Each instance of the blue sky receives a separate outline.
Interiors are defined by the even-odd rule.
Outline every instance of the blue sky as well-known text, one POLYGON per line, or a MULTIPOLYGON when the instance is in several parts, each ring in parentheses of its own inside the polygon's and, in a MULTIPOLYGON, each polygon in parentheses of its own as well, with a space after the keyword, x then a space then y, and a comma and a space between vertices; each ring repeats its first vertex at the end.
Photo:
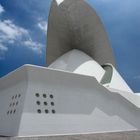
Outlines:
MULTIPOLYGON (((46 66, 46 40, 47 22, 48 16, 51 0, 0 0, 0 77, 1 77, 24 64, 33 64, 42 66, 46 66)), ((87 0, 90 5, 94 7, 101 19, 105 27, 110 39, 116 60, 117 65, 117 69, 127 82, 132 89, 136 92, 140 92, 140 39, 140 1, 138 0, 87 0)))

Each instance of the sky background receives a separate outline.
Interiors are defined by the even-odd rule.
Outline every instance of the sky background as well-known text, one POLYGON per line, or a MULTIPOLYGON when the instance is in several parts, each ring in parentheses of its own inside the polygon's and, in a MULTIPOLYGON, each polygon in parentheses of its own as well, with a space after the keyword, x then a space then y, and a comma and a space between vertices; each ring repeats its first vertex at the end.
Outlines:
MULTIPOLYGON (((42 66, 46 66, 46 41, 47 23, 50 6, 51 0, 0 0, 0 77, 1 77, 21 66, 24 64, 33 64, 42 66)), ((95 8, 103 23, 107 32, 113 49, 117 65, 117 69, 126 81, 131 88, 136 92, 140 92, 140 0, 86 0, 90 5, 95 8)))

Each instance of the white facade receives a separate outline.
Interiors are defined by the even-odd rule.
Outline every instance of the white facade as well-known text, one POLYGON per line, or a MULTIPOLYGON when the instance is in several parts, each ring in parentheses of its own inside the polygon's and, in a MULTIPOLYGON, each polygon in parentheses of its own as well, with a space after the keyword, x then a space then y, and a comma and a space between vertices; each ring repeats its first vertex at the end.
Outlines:
MULTIPOLYGON (((75 50, 70 51, 57 59, 57 60, 52 63, 49 67, 50 68, 58 70, 66 71, 74 73, 86 75, 90 76, 95 77, 98 82, 101 83, 102 80, 108 71, 109 74, 108 70, 103 69, 103 67, 99 65, 99 64, 86 54, 83 52, 79 50, 73 49, 75 50)), ((124 91, 133 93, 133 92, 121 76, 114 67, 110 64, 105 64, 106 67, 110 67, 110 74, 108 75, 110 79, 111 80, 107 83, 102 84, 106 87, 108 87, 124 91)))
POLYGON ((140 110, 139 112, 140 104, 140 96, 134 94, 103 87, 93 76, 89 76, 56 70, 35 66, 30 65, 26 65, 4 77, 0 79, 0 135, 9 136, 19 136, 58 135, 81 134, 91 133, 110 132, 124 131, 135 130, 140 130, 140 110))

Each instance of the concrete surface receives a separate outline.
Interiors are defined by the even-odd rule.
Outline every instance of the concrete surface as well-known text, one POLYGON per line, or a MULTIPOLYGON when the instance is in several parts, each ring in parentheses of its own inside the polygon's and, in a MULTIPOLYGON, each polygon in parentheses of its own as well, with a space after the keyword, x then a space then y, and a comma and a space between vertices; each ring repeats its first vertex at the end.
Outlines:
POLYGON ((31 137, 0 137, 0 140, 140 140, 140 131, 130 131, 128 132, 118 132, 108 133, 92 134, 75 135, 63 136, 47 136, 31 137))
MULTIPOLYGON (((116 90, 111 92, 107 89, 99 84, 95 78, 87 76, 64 72, 37 66, 30 65, 26 65, 5 77, 0 80, 0 135, 7 136, 24 136, 53 135, 60 134, 58 135, 73 134, 94 133, 109 132, 113 132, 133 130, 140 130, 140 108, 136 107, 136 105, 128 100, 127 95, 124 99, 123 94, 116 93, 116 90), (48 103, 47 108, 44 102, 48 103), (39 100, 40 105, 36 104, 39 100), (18 106, 15 106, 17 102, 18 100, 18 106), (44 99, 44 93, 46 97, 44 99), (50 95, 54 97, 52 99, 50 95), (51 105, 52 101, 54 105, 51 105), (13 110, 16 109, 16 112, 13 110), (46 114, 46 110, 48 111, 46 114)), ((132 99, 136 98, 136 102, 140 101, 139 95, 132 94, 132 99), (138 95, 138 98, 134 97, 138 95)))
POLYGON ((85 1, 83 0, 64 0, 59 6, 56 1, 57 0, 53 0, 50 10, 49 18, 48 23, 47 44, 47 64, 49 65, 59 57, 66 53, 67 52, 73 49, 77 49, 82 51, 89 55, 90 56, 101 65, 106 63, 110 63, 114 65, 115 65, 114 58, 112 51, 112 50, 108 36, 100 19, 93 8, 85 1))

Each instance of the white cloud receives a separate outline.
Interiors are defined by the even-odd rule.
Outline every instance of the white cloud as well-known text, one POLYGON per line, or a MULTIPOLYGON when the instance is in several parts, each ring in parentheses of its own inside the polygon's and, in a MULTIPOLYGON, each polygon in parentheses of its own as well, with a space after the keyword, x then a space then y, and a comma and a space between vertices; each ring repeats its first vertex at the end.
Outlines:
POLYGON ((0 14, 4 12, 4 9, 0 3, 0 14))
POLYGON ((9 50, 8 49, 8 48, 2 44, 0 42, 0 60, 3 60, 4 58, 4 53, 9 50))
POLYGON ((56 0, 57 4, 59 5, 65 0, 56 0))
POLYGON ((48 22, 44 21, 42 21, 38 23, 38 27, 45 33, 47 32, 48 22))
POLYGON ((7 20, 1 21, 0 19, 0 55, 4 54, 7 50, 8 51, 7 43, 8 44, 12 44, 16 42, 17 41, 21 41, 23 37, 24 36, 28 36, 29 32, 28 34, 28 31, 23 28, 16 26, 11 20, 7 20))
POLYGON ((136 80, 140 80, 140 75, 138 75, 133 78, 136 80))
POLYGON ((3 20, 5 21, 0 21, 0 41, 5 41, 5 40, 9 42, 10 40, 10 42, 12 41, 16 41, 18 39, 24 37, 22 36, 27 36, 29 34, 27 30, 21 27, 17 26, 10 20, 3 20))
POLYGON ((7 45, 11 46, 9 45, 11 44, 15 44, 16 47, 18 43, 18 46, 20 46, 28 48, 34 52, 39 53, 37 54, 41 54, 42 52, 43 45, 37 42, 34 42, 32 39, 30 34, 28 30, 19 26, 18 26, 15 24, 10 20, 6 20, 2 21, 0 19, 0 56, 2 59, 1 55, 3 55, 7 50, 8 52, 8 48, 7 45))
POLYGON ((31 40, 28 40, 24 41, 24 45, 28 48, 37 53, 41 54, 42 52, 43 45, 37 42, 35 42, 30 39, 31 40))
POLYGON ((0 52, 4 52, 8 50, 9 49, 5 46, 1 44, 0 45, 0 52))

